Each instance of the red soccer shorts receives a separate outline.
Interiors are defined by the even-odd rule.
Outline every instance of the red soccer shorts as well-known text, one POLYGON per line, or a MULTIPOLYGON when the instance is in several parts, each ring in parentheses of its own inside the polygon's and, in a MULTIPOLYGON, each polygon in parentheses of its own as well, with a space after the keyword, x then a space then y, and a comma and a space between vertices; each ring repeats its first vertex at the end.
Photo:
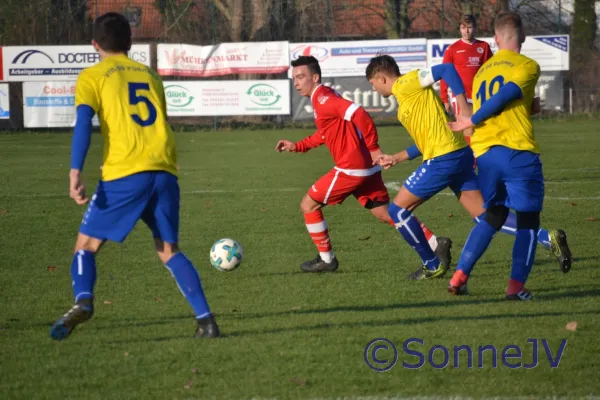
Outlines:
POLYGON ((381 175, 381 170, 369 176, 351 176, 335 169, 333 169, 318 180, 308 191, 308 195, 314 200, 320 203, 330 205, 342 204, 348 196, 353 195, 364 208, 370 202, 388 203, 390 199, 381 175))

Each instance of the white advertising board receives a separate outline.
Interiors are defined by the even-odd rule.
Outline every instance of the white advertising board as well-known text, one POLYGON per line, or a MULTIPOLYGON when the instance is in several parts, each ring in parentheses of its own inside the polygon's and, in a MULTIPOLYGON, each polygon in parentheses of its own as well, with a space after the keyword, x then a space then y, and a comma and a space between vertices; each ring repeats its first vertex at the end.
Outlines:
MULTIPOLYGON (((535 60, 540 65, 541 71, 564 71, 569 70, 569 35, 547 35, 543 36, 527 36, 525 42, 523 43, 521 53, 526 56, 535 60)), ((453 39, 440 39, 427 41, 427 63, 429 67, 442 63, 444 53, 448 46, 455 42, 458 38, 453 39)), ((497 46, 493 38, 486 37, 478 39, 488 42, 493 52, 496 52, 497 46)))
POLYGON ((223 43, 216 45, 203 46, 180 44, 157 44, 157 67, 159 75, 168 76, 207 77, 246 73, 261 74, 277 74, 289 70, 289 62, 288 41, 276 42, 223 43))
MULTIPOLYGON (((365 76, 365 71, 370 59, 380 53, 393 56, 397 62, 403 74, 414 69, 426 67, 427 59, 427 39, 397 39, 391 40, 352 41, 336 42, 300 43, 290 43, 290 57, 292 61, 301 56, 313 56, 318 59, 322 72, 322 77, 340 77, 365 76)), ((291 77, 291 69, 288 75, 291 77)))
POLYGON ((167 105, 167 115, 172 116, 224 116, 247 115, 289 115, 291 110, 290 97, 290 82, 286 80, 266 80, 260 81, 242 80, 240 81, 178 81, 164 82, 167 105))
MULTIPOLYGON (((2 47, 3 81, 45 81, 54 80, 63 81, 76 79, 82 69, 89 67, 99 62, 99 55, 91 45, 76 45, 72 46, 14 46, 2 47)), ((133 45, 129 54, 130 58, 145 65, 150 67, 150 46, 146 44, 133 45)))
MULTIPOLYGON (((73 127, 76 119, 75 100, 75 81, 50 81, 46 82, 23 82, 23 112, 24 126, 27 128, 50 127, 73 127)), ((96 115, 93 120, 94 126, 100 126, 96 115)))

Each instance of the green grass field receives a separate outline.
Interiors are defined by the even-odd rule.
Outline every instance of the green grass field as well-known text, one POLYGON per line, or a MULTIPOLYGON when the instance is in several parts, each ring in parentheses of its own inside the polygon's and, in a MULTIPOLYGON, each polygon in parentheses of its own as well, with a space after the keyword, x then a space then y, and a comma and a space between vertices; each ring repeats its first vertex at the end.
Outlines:
MULTIPOLYGON (((316 254, 297 205, 314 180, 333 166, 325 147, 306 154, 278 154, 273 150, 277 139, 300 139, 313 131, 307 130, 177 133, 182 195, 181 246, 197 267, 223 336, 215 340, 192 340, 195 325, 191 311, 170 275, 156 257, 149 232, 141 222, 122 245, 107 244, 97 258, 96 313, 92 320, 79 327, 66 342, 54 342, 48 335, 50 325, 72 305, 70 267, 75 236, 84 210, 68 198, 70 134, 23 133, 0 136, 0 399, 165 399, 334 398, 479 397, 493 396, 539 398, 550 396, 577 398, 600 394, 600 305, 599 268, 600 206, 599 121, 548 121, 536 123, 547 183, 542 226, 566 229, 575 260, 571 273, 561 273, 553 257, 540 246, 528 286, 536 296, 533 302, 516 303, 503 300, 510 268, 513 237, 499 234, 474 271, 470 283, 471 296, 452 297, 445 290, 450 273, 444 279, 414 283, 404 278, 419 265, 418 257, 392 228, 377 222, 352 199, 324 211, 341 268, 334 274, 315 275, 302 273, 297 265, 316 254), (244 246, 245 258, 240 269, 226 274, 211 267, 208 256, 211 243, 222 237, 234 237, 244 246), (375 338, 387 338, 396 344, 400 355, 394 368, 381 374, 369 369, 364 359, 365 345, 375 338), (415 364, 419 359, 403 352, 402 343, 409 338, 421 338, 425 344, 410 346, 426 356, 434 344, 450 348, 450 364, 443 370, 426 363, 421 369, 405 369, 403 362, 415 364), (539 364, 534 368, 509 369, 503 365, 501 351, 509 343, 523 347, 523 364, 533 362, 531 339, 539 339, 539 364), (567 341, 558 368, 551 368, 541 340, 545 339, 555 356, 562 339, 567 341), (466 344, 473 347, 473 368, 468 368, 465 351, 454 369, 453 347, 466 344), (478 368, 477 346, 492 345, 498 349, 496 369, 489 351, 483 354, 483 368, 478 368), (566 330, 566 324, 577 321, 576 331, 566 330)), ((473 222, 446 191, 419 209, 417 215, 440 236, 450 236, 454 240, 453 269, 473 222)), ((88 191, 93 191, 99 175, 102 140, 95 135, 84 173, 88 191)), ((382 148, 388 152, 409 146, 408 134, 391 126, 380 130, 382 148)), ((385 172, 384 179, 396 189, 417 165, 416 160, 385 172)), ((434 362, 442 362, 444 353, 436 350, 434 362)), ((382 349, 377 357, 391 356, 382 349)))

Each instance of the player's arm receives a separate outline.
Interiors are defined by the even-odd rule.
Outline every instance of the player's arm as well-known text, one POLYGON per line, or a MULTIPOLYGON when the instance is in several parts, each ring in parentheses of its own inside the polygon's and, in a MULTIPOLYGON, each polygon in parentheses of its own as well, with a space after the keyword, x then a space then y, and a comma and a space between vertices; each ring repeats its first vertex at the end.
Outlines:
POLYGON ((465 89, 461 79, 454 65, 450 63, 442 63, 431 68, 431 76, 427 76, 419 75, 422 76, 421 85, 429 85, 435 82, 443 79, 449 86, 453 93, 453 95, 456 99, 459 109, 463 115, 470 116, 469 112, 470 108, 466 100, 465 89))
POLYGON ((422 155, 416 144, 398 153, 391 155, 382 154, 375 160, 374 160, 373 164, 378 164, 386 170, 400 163, 411 160, 418 157, 422 155))
POLYGON ((300 141, 295 143, 291 141, 287 140, 280 140, 277 144, 275 150, 279 152, 285 151, 292 152, 298 152, 303 153, 309 151, 310 149, 318 147, 324 143, 323 135, 317 130, 315 133, 307 137, 300 141))
POLYGON ((92 128, 92 120, 98 108, 98 97, 94 81, 83 72, 79 77, 76 86, 75 102, 76 110, 76 120, 72 139, 70 179, 70 196, 79 204, 83 204, 87 202, 87 198, 84 187, 81 183, 81 175, 89 147, 91 142, 92 128))
POLYGON ((494 115, 503 111, 505 107, 515 100, 523 98, 524 94, 533 92, 540 74, 539 64, 532 60, 519 67, 512 79, 503 85, 498 92, 485 101, 477 112, 471 118, 462 120, 455 123, 449 123, 450 128, 456 131, 478 125, 494 115))
MULTIPOLYGON (((442 79, 440 82, 440 95, 441 99, 444 104, 447 111, 449 111, 450 107, 448 93, 448 85, 445 80, 442 79)), ((453 51, 451 46, 445 50, 442 63, 448 64, 453 64, 453 51)))

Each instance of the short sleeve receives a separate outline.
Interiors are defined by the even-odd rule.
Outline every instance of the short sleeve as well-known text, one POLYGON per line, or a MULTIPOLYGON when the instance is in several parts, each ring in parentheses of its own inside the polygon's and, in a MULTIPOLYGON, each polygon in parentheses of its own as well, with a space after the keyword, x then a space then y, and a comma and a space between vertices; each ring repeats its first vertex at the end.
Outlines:
POLYGON ((539 64, 535 61, 530 59, 518 67, 516 72, 509 81, 514 83, 521 88, 522 93, 526 95, 530 93, 534 93, 534 90, 540 75, 540 69, 539 64))
POLYGON ((78 77, 76 84, 75 97, 75 107, 82 105, 87 105, 91 107, 95 112, 98 112, 99 106, 99 98, 97 90, 97 85, 96 80, 92 77, 84 70, 78 77))
POLYGON ((415 70, 408 73, 398 78, 394 85, 392 89, 393 95, 402 97, 410 95, 414 93, 423 89, 420 76, 421 72, 427 75, 426 69, 421 70, 415 70))

